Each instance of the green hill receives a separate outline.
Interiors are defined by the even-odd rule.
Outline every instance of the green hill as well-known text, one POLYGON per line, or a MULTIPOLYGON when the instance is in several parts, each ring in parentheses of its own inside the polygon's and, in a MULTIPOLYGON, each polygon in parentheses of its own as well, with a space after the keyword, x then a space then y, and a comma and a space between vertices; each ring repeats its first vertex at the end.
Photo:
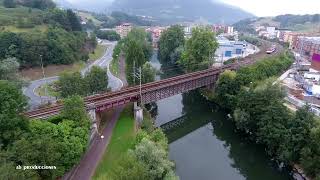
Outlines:
POLYGON ((7 8, 3 6, 0 6, 0 60, 10 57, 16 57, 22 67, 40 66, 42 60, 45 65, 52 64, 71 64, 75 62, 88 59, 88 53, 96 46, 95 38, 89 38, 86 33, 82 29, 79 18, 77 16, 72 10, 63 10, 56 8, 52 4, 52 0, 20 0, 18 4, 16 4, 14 8, 7 8), (35 2, 30 5, 25 3, 35 1, 35 2), (37 6, 37 2, 41 2, 37 6))

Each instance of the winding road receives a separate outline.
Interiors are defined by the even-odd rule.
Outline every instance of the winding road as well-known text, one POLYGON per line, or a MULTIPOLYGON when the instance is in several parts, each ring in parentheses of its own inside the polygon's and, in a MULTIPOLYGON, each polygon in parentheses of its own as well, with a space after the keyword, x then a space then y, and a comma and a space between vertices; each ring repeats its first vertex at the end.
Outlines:
MULTIPOLYGON (((123 82, 112 74, 109 67, 112 60, 113 49, 117 43, 118 42, 114 42, 104 41, 101 43, 104 45, 109 45, 104 55, 99 59, 88 65, 83 69, 81 70, 81 74, 84 75, 94 66, 98 66, 102 68, 107 68, 108 83, 109 89, 110 87, 112 91, 120 90, 119 89, 123 87, 123 82)), ((29 86, 23 88, 23 92, 29 99, 29 106, 31 110, 36 108, 40 106, 41 104, 49 102, 53 102, 57 100, 56 99, 55 97, 44 96, 40 96, 34 91, 40 87, 46 84, 49 84, 54 82, 58 80, 59 78, 58 76, 54 76, 33 81, 30 82, 29 86)))

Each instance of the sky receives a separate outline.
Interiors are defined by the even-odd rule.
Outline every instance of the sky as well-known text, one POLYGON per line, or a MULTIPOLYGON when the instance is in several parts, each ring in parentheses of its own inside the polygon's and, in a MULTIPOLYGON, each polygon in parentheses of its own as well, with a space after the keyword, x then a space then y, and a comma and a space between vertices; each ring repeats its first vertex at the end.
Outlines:
POLYGON ((240 8, 254 14, 254 15, 259 16, 274 16, 284 14, 313 14, 320 13, 320 0, 220 0, 220 1, 240 8))
MULTIPOLYGON (((219 1, 238 7, 251 13, 257 16, 274 16, 284 14, 313 14, 320 13, 320 0, 212 0, 215 1, 219 1)), ((112 2, 114 0, 66 0, 72 3, 79 3, 84 2, 88 3, 88 1, 108 2, 112 2)))

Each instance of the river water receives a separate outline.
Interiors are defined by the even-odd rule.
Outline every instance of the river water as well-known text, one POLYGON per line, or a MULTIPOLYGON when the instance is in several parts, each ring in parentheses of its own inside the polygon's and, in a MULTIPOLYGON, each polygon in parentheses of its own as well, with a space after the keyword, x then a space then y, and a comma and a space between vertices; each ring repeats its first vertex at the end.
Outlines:
MULTIPOLYGON (((241 180, 245 179, 250 180, 282 180, 291 179, 288 171, 279 169, 274 162, 271 161, 269 157, 265 155, 264 148, 249 141, 242 136, 235 132, 235 128, 231 120, 227 118, 227 114, 216 105, 207 101, 198 91, 191 91, 191 92, 174 96, 157 102, 157 110, 155 114, 156 124, 164 129, 169 141, 169 157, 176 163, 176 174, 183 180, 241 180)), ((169 77, 179 73, 178 69, 168 66, 162 65, 163 73, 156 78, 161 79, 169 77)), ((157 59, 155 54, 150 62, 160 70, 161 64, 157 59)))

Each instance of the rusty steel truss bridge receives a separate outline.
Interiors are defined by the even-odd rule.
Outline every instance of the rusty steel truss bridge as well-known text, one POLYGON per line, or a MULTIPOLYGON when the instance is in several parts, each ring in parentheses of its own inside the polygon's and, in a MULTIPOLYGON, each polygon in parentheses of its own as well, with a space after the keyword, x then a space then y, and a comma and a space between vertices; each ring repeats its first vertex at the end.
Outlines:
MULTIPOLYGON (((226 70, 237 70, 241 66, 249 65, 255 62, 249 61, 243 61, 240 63, 236 63, 229 65, 225 65, 221 67, 217 68, 212 68, 196 72, 186 74, 166 79, 145 84, 141 85, 141 96, 140 93, 140 85, 126 88, 115 92, 108 92, 103 94, 99 94, 91 96, 84 98, 86 108, 88 111, 93 110, 99 112, 132 102, 142 101, 145 104, 153 102, 173 96, 178 94, 183 93, 199 88, 204 87, 215 84, 218 79, 219 75, 226 70)), ((24 113, 27 117, 37 119, 44 119, 53 116, 58 115, 63 107, 63 104, 59 103, 53 105, 49 107, 42 108, 32 111, 24 113)))

